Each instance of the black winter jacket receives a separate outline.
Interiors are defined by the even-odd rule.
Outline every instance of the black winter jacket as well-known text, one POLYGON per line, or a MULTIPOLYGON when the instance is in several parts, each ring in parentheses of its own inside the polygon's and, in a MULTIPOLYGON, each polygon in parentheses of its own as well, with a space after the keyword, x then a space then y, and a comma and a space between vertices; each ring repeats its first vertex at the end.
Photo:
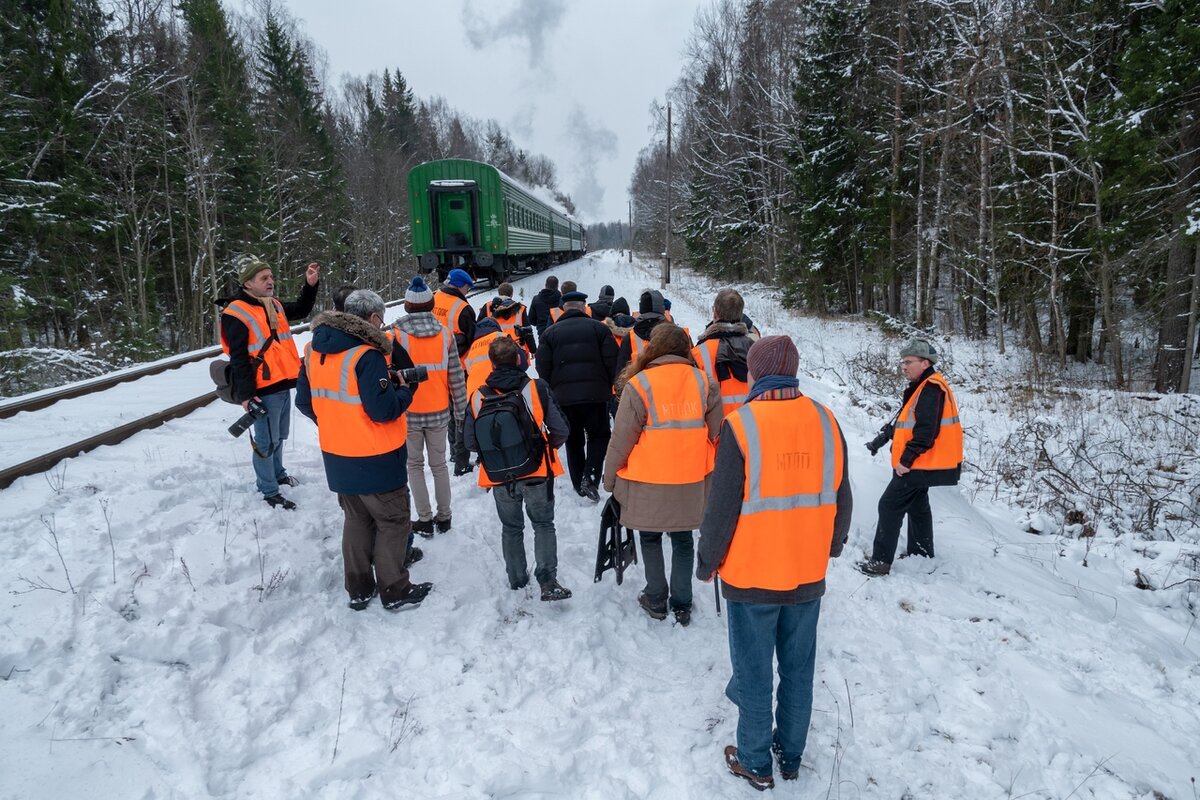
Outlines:
POLYGON ((561 300, 561 294, 558 290, 543 288, 532 300, 529 307, 529 322, 535 326, 540 341, 547 327, 551 323, 550 310, 559 307, 561 300))
POLYGON ((536 357, 537 372, 551 387, 559 404, 564 406, 587 403, 606 403, 611 398, 613 381, 616 373, 617 346, 608 326, 592 319, 580 310, 570 310, 565 313, 547 330, 539 345, 536 357))

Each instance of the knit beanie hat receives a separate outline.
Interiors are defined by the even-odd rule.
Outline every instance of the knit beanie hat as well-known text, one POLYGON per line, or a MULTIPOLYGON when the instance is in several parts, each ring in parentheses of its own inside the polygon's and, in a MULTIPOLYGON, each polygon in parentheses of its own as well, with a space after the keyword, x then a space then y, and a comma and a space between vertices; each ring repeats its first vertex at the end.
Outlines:
POLYGON ((240 284, 243 285, 253 279, 256 275, 262 271, 271 269, 271 266, 261 259, 254 255, 247 254, 238 257, 235 264, 238 274, 240 284))
POLYGON ((451 286, 472 288, 474 282, 470 275, 463 269, 455 268, 448 273, 446 282, 451 286))
POLYGON ((900 352, 901 358, 908 357, 914 357, 927 360, 932 364, 936 362, 939 356, 934 346, 927 340, 919 338, 913 338, 900 352))
POLYGON ((603 285, 599 293, 599 301, 603 302, 606 300, 611 303, 615 296, 615 291, 611 285, 603 285))
POLYGON ((798 350, 790 337, 778 335, 764 337, 753 344, 747 353, 747 370, 756 379, 771 375, 793 377, 797 375, 799 364, 798 350))
POLYGON ((408 312, 427 310, 433 308, 434 298, 432 292, 419 275, 414 277, 404 296, 405 308, 408 312))
POLYGON ((662 313, 664 309, 663 298, 660 292, 656 290, 646 289, 641 295, 639 299, 639 314, 652 313, 662 313))

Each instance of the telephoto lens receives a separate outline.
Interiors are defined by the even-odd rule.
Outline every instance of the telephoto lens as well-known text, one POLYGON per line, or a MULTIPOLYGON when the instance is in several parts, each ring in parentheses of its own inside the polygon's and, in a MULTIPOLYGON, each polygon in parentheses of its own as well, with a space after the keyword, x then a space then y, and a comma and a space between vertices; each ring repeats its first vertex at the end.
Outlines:
POLYGON ((250 400, 247 412, 228 428, 228 432, 235 438, 241 435, 252 426, 257 419, 266 415, 267 411, 264 405, 256 400, 250 400))
POLYGON ((400 376, 406 384, 416 384, 425 381, 428 377, 428 369, 424 366, 414 366, 416 367, 402 369, 397 371, 400 376))

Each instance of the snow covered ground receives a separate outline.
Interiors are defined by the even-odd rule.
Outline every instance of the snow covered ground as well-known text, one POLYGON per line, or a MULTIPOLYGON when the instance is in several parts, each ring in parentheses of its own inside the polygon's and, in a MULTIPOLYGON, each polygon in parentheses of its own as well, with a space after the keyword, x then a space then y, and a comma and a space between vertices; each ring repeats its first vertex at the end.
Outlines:
MULTIPOLYGON (((733 740, 737 713, 722 693, 729 671, 724 620, 716 616, 710 587, 698 583, 692 627, 649 620, 637 607, 638 569, 624 586, 591 583, 599 510, 565 490, 557 498, 560 580, 576 594, 564 603, 543 604, 533 592, 507 590, 493 503, 469 476, 454 479, 454 530, 427 542, 414 576, 436 583, 431 598, 415 610, 350 612, 341 586, 340 511, 326 488, 314 426, 296 414, 286 464, 305 483, 289 493, 301 506, 294 514, 270 510, 254 493, 246 441, 227 436, 236 410, 220 402, 112 448, 104 448, 0 491, 0 584, 8 593, 0 619, 0 798, 389 797, 440 798, 681 798, 759 796, 725 772, 720 749, 733 740)), ((876 501, 888 479, 888 464, 860 447, 889 415, 902 379, 874 398, 847 378, 850 361, 872 346, 895 357, 898 345, 864 323, 798 317, 780 308, 765 289, 749 288, 748 309, 765 333, 787 333, 801 346, 804 391, 833 407, 848 437, 856 505, 854 533, 845 556, 831 565, 821 622, 813 725, 800 781, 776 784, 776 796, 815 798, 1194 798, 1200 763, 1200 631, 1193 631, 1192 584, 1154 593, 1133 587, 1134 565, 1163 585, 1188 576, 1179 563, 1195 542, 1102 535, 1087 541, 1026 533, 1031 515, 992 490, 985 471, 974 470, 963 487, 932 492, 938 559, 899 561, 892 577, 869 580, 851 567, 870 542, 876 501)), ((594 296, 605 282, 631 300, 657 277, 652 267, 602 252, 555 271, 594 296)), ((978 427, 1016 424, 983 385, 958 394, 968 429, 968 458, 980 463, 995 440, 978 427)), ((677 320, 698 334, 707 317, 714 286, 680 271, 668 293, 677 320)), ((71 423, 28 423, 0 430, 12 461, 34 455, 36 436, 71 423)), ((958 342, 954 367, 969 376, 979 355, 958 342)), ((540 274, 516 283, 527 302, 543 283, 540 274)))

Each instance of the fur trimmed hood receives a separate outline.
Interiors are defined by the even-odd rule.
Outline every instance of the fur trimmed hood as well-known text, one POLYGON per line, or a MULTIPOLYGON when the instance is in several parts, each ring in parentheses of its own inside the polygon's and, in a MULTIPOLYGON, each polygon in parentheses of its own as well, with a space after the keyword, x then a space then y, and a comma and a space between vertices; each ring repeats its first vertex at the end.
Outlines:
POLYGON ((321 352, 331 352, 316 346, 318 329, 324 327, 339 331, 379 350, 386 356, 390 356, 392 348, 384 331, 373 326, 368 322, 356 316, 342 312, 332 311, 324 311, 313 320, 312 327, 314 334, 314 348, 321 352))

